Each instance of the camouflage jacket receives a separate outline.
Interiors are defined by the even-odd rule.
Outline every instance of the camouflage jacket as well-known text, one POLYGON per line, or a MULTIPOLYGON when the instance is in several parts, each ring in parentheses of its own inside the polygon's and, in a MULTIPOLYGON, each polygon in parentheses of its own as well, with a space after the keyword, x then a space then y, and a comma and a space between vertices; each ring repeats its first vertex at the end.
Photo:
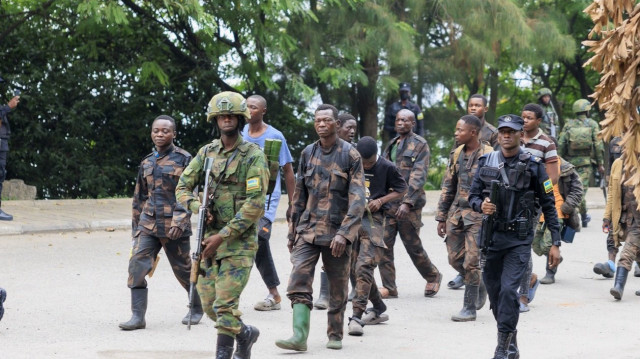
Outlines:
POLYGON ((543 108, 544 112, 540 126, 544 133, 551 136, 551 120, 553 119, 554 124, 558 129, 559 123, 558 115, 551 104, 545 105, 540 102, 540 106, 543 108))
POLYGON ((602 140, 598 139, 599 126, 597 122, 581 114, 577 119, 569 119, 566 123, 558 139, 558 155, 567 160, 577 167, 593 165, 599 166, 604 164, 604 146, 602 140))
POLYGON ((442 192, 438 204, 438 208, 436 216, 436 221, 443 222, 448 220, 456 226, 462 218, 464 225, 480 224, 482 220, 482 215, 474 211, 470 206, 468 200, 469 191, 478 166, 478 159, 483 155, 492 152, 493 148, 488 145, 482 145, 477 149, 466 159, 464 152, 464 145, 460 145, 450 156, 448 167, 442 182, 442 192), (458 152, 457 156, 453 155, 458 152))
POLYGON ((578 208, 582 200, 583 194, 583 187, 578 174, 575 170, 575 166, 563 159, 560 159, 561 163, 558 185, 560 194, 561 194, 565 202, 569 204, 571 207, 578 208))
POLYGON ((140 165, 133 197, 132 210, 132 234, 135 238, 141 233, 152 235, 162 238, 166 238, 170 228, 175 226, 183 230, 183 236, 191 236, 190 212, 176 201, 175 191, 177 182, 184 170, 193 158, 188 152, 172 144, 165 153, 152 152, 143 159, 140 165))
POLYGON ((426 203, 426 198, 424 188, 427 176, 430 158, 430 150, 427 142, 424 138, 412 133, 401 142, 399 135, 393 139, 383 153, 383 157, 396 164, 397 168, 404 178, 408 185, 408 191, 401 200, 394 203, 390 203, 392 207, 391 212, 402 203, 406 203, 414 210, 422 209, 426 203), (395 162, 391 157, 392 147, 399 144, 399 148, 396 151, 396 157, 395 162))
POLYGON ((290 221, 288 239, 292 241, 301 239, 309 243, 324 246, 329 246, 335 235, 343 235, 351 244, 356 239, 366 204, 364 175, 361 158, 357 150, 344 140, 337 139, 336 144, 328 151, 323 150, 319 140, 308 146, 302 151, 296 181, 296 186, 293 198, 293 208, 290 221))
POLYGON ((231 256, 253 256, 258 249, 257 236, 257 223, 263 214, 269 177, 265 156, 259 146, 245 141, 240 136, 232 149, 226 151, 219 138, 202 147, 181 176, 176 191, 177 200, 192 212, 197 213, 201 204, 200 200, 193 194, 193 190, 199 185, 204 184, 203 169, 206 156, 214 159, 209 182, 211 190, 215 187, 215 192, 209 194, 210 204, 207 210, 214 216, 214 221, 207 226, 206 233, 207 237, 217 233, 224 239, 216 253, 216 260, 231 256), (228 159, 236 152, 234 159, 227 164, 228 159))
POLYGON ((481 143, 487 143, 496 150, 499 146, 498 141, 498 131, 496 127, 491 124, 485 119, 484 124, 481 129, 480 134, 480 139, 481 143))

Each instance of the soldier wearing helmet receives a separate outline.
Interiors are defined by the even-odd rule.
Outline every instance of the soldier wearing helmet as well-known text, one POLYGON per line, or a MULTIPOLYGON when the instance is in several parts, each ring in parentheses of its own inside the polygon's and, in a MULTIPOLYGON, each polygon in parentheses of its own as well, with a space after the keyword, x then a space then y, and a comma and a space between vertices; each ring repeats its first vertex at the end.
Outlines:
POLYGON ((263 214, 269 177, 265 156, 259 146, 243 140, 241 131, 250 115, 245 98, 235 92, 223 92, 214 96, 209 103, 206 120, 214 122, 214 132, 220 136, 201 148, 180 177, 176 190, 176 197, 181 204, 191 212, 197 213, 201 204, 199 197, 193 194, 193 190, 204 182, 203 173, 205 160, 208 156, 213 159, 210 182, 210 204, 207 210, 207 223, 202 257, 212 259, 210 267, 202 260, 201 270, 204 274, 199 278, 197 288, 205 312, 216 324, 218 334, 216 359, 231 359, 234 347, 234 338, 237 343, 235 358, 249 358, 252 345, 256 342, 259 335, 258 329, 240 321, 239 298, 247 283, 258 247, 257 224, 263 214))
POLYGON ((600 129, 597 122, 588 117, 591 106, 590 102, 585 99, 580 99, 574 102, 572 108, 577 118, 567 120, 561 133, 558 140, 558 155, 573 164, 578 174, 583 185, 583 198, 579 208, 582 220, 582 226, 586 228, 591 218, 587 213, 585 198, 589 183, 593 170, 592 166, 595 166, 602 176, 604 173, 604 144, 597 136, 600 129))
POLYGON ((544 113, 540 124, 540 128, 548 135, 556 137, 557 135, 556 130, 559 126, 559 117, 557 112, 554 107, 551 99, 552 91, 548 88, 541 88, 538 92, 537 96, 539 105, 544 109, 544 113))

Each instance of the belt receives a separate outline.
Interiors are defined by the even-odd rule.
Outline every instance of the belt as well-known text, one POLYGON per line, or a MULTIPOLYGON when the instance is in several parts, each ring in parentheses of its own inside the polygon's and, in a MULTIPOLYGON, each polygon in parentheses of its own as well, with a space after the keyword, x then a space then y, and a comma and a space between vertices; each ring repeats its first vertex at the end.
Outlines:
POLYGON ((495 230, 505 232, 513 232, 517 231, 517 229, 516 222, 510 222, 512 223, 506 222, 498 222, 496 223, 495 224, 495 230))

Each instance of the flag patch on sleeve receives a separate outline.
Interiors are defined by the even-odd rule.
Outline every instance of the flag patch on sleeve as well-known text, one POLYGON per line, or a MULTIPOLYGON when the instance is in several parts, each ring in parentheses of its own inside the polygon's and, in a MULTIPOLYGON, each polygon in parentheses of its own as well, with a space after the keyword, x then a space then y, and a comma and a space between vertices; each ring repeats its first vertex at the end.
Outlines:
POLYGON ((553 191, 553 187, 552 183, 550 179, 549 179, 543 182, 544 187, 545 193, 549 193, 553 191))
POLYGON ((246 180, 246 190, 247 192, 256 190, 260 190, 261 188, 259 177, 253 177, 246 180))

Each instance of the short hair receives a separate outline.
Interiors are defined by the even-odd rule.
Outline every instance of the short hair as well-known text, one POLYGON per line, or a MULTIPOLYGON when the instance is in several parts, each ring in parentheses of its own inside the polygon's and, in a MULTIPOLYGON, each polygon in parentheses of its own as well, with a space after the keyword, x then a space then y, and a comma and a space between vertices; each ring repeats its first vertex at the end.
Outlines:
POLYGON ((340 124, 341 128, 347 121, 352 120, 357 122, 356 118, 352 115, 348 113, 343 113, 338 115, 338 120, 342 123, 340 124))
POLYGON ((166 120, 170 122, 171 122, 174 132, 176 129, 176 124, 175 120, 171 117, 167 115, 161 115, 157 117, 156 117, 152 123, 154 123, 159 120, 166 120))
POLYGON ((369 136, 362 137, 357 143, 356 146, 357 151, 359 152, 363 159, 368 159, 377 154, 378 152, 378 148, 376 140, 369 136))
POLYGON ((332 115, 334 120, 339 120, 338 115, 338 111, 336 107, 330 104, 320 104, 316 109, 314 112, 314 114, 318 112, 319 111, 326 110, 330 110, 332 111, 332 115))
POLYGON ((255 94, 248 97, 247 100, 250 99, 255 99, 262 103, 265 107, 266 109, 267 105, 267 101, 266 100, 263 96, 255 94))
POLYGON ((484 95, 476 93, 477 94, 474 94, 469 97, 469 101, 467 101, 468 103, 471 99, 476 98, 480 98, 482 101, 484 106, 486 107, 488 104, 488 99, 484 95))
POLYGON ((480 119, 477 116, 473 115, 465 115, 460 118, 460 120, 461 120, 466 124, 472 127, 476 130, 477 133, 479 133, 482 127, 482 123, 480 119))
POLYGON ((543 108, 540 105, 532 103, 529 103, 524 106, 522 111, 529 111, 534 113, 537 119, 538 118, 543 118, 544 112, 543 108))

